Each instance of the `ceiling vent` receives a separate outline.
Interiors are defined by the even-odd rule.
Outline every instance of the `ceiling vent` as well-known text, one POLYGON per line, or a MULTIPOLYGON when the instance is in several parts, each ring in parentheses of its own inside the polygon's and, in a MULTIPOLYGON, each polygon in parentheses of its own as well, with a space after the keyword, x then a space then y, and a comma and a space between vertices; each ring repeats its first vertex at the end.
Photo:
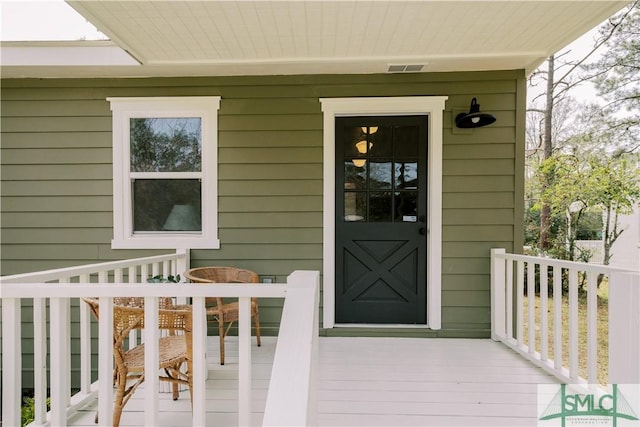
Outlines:
POLYGON ((387 64, 387 72, 392 73, 399 73, 416 72, 420 72, 424 68, 424 64, 387 64))

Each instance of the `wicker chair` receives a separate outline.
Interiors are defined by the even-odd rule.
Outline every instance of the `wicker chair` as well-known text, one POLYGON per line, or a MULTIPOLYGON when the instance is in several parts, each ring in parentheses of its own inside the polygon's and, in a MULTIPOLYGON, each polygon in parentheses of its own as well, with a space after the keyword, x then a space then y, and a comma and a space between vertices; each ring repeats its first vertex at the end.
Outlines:
MULTIPOLYGON (((188 270, 184 273, 184 277, 194 283, 258 283, 258 274, 249 270, 232 267, 201 267, 188 270)), ((220 364, 224 365, 225 360, 224 339, 234 321, 238 320, 239 308, 238 302, 230 302, 224 303, 223 298, 206 298, 207 314, 207 319, 214 318, 210 322, 217 321, 218 325, 220 341, 220 364), (225 330, 225 323, 229 323, 228 324, 225 330)), ((254 320, 257 341, 257 345, 261 346, 259 315, 258 303, 256 298, 252 298, 251 305, 251 315, 254 320)))
MULTIPOLYGON (((119 297, 114 299, 114 307, 113 311, 114 321, 113 335, 114 371, 114 381, 116 388, 113 418, 113 426, 117 427, 120 422, 122 410, 137 388, 144 380, 144 343, 127 350, 124 345, 130 331, 144 328, 144 298, 119 297), (132 385, 126 386, 130 381, 134 381, 132 385)), ((192 313, 190 307, 180 306, 171 306, 171 298, 160 298, 158 322, 160 329, 168 331, 168 335, 159 339, 159 368, 164 370, 166 376, 161 375, 158 380, 172 383, 173 401, 178 399, 178 384, 188 385, 190 393, 191 401, 193 401, 192 388, 193 381, 192 376, 192 313), (184 363, 187 367, 186 372, 181 371, 184 363)), ((84 299, 96 317, 99 317, 99 300, 92 298, 84 299)))

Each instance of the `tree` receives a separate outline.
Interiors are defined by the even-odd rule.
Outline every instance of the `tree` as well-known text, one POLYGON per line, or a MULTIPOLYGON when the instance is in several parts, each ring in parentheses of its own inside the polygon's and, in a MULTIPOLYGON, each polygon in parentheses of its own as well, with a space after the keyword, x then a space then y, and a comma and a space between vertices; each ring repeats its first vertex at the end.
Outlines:
POLYGON ((638 171, 639 164, 637 159, 629 156, 607 157, 596 156, 592 155, 587 160, 590 172, 585 183, 588 190, 589 204, 602 208, 604 215, 604 226, 603 235, 604 255, 603 264, 608 265, 612 255, 611 250, 612 246, 624 230, 619 228, 618 215, 631 213, 633 206, 640 198, 640 175, 638 171))
POLYGON ((592 81, 595 85, 598 92, 608 103, 601 107, 605 114, 609 115, 610 119, 607 123, 607 128, 616 131, 622 139, 620 143, 620 149, 628 153, 640 149, 640 3, 636 0, 621 12, 613 17, 604 25, 599 28, 597 44, 606 50, 606 54, 599 57, 597 61, 582 65, 582 79, 592 81))
POLYGON ((579 260, 580 254, 576 253, 575 242, 585 212, 597 210, 603 213, 604 228, 602 235, 604 246, 604 257, 603 264, 608 265, 612 255, 611 250, 612 246, 624 230, 619 228, 618 219, 619 214, 630 213, 634 205, 640 198, 640 175, 638 171, 638 157, 630 154, 619 156, 603 156, 598 153, 589 153, 585 155, 565 154, 557 153, 542 163, 540 173, 551 177, 550 184, 540 199, 550 207, 553 216, 566 218, 566 223, 558 237, 557 245, 554 255, 573 260, 579 260))
MULTIPOLYGON (((538 118, 529 121, 527 135, 529 171, 534 170, 536 163, 545 164, 558 150, 563 151, 575 134, 582 135, 586 130, 582 128, 574 129, 568 135, 565 131, 573 125, 570 110, 578 117, 580 111, 599 117, 600 127, 588 126, 592 141, 597 141, 604 153, 631 152, 639 147, 638 112, 640 108, 639 84, 640 80, 640 12, 637 0, 601 25, 591 50, 577 60, 567 61, 567 51, 550 56, 545 65, 530 76, 529 87, 535 87, 544 82, 545 90, 534 99, 528 111, 528 119, 534 113, 538 118), (577 109, 568 107, 571 91, 585 82, 594 82, 601 94, 610 101, 605 107, 599 106, 577 109), (618 110, 624 105, 629 114, 621 115, 618 110), (599 53, 606 50, 613 51, 595 59, 599 53), (563 120, 558 120, 557 111, 563 111, 563 120)), ((551 207, 541 195, 548 192, 554 178, 553 162, 549 162, 539 170, 543 172, 537 176, 538 190, 529 192, 529 208, 539 208, 539 236, 538 245, 541 250, 548 251, 552 245, 553 212, 551 207)), ((580 120, 582 126, 589 121, 580 120)))

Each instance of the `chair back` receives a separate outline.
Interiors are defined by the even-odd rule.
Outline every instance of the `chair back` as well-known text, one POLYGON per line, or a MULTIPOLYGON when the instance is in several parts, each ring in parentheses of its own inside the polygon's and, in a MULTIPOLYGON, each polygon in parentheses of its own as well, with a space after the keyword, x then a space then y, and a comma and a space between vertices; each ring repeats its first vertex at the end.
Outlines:
POLYGON ((250 270, 233 267, 201 267, 188 270, 183 275, 192 282, 197 283, 258 283, 259 279, 258 274, 250 270))
MULTIPOLYGON (((259 277, 257 273, 250 270, 235 267, 213 266, 201 267, 190 269, 184 272, 184 277, 188 280, 194 283, 259 283, 259 277)), ((224 303, 223 298, 217 297, 205 299, 208 306, 218 307, 222 307, 224 303)), ((254 297, 251 301, 256 301, 254 297)))
MULTIPOLYGON (((125 339, 129 337, 129 332, 135 329, 144 329, 144 297, 114 297, 113 313, 114 319, 113 327, 114 351, 121 354, 124 351, 123 346, 125 339)), ((158 323, 159 329, 168 330, 171 335, 177 331, 181 331, 185 332, 185 338, 189 347, 192 339, 191 333, 192 331, 192 312, 188 309, 174 309, 171 297, 163 297, 159 299, 159 306, 158 323)), ((82 298, 89 306, 96 318, 99 318, 99 298, 82 298)))

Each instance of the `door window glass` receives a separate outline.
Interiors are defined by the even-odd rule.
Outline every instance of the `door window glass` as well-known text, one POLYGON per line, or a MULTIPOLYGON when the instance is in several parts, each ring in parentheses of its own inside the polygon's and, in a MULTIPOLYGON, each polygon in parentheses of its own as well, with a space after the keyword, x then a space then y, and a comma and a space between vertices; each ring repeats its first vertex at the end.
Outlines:
POLYGON ((418 201, 419 126, 375 126, 373 120, 363 119, 362 125, 345 128, 344 161, 344 206, 343 219, 348 222, 358 221, 369 222, 416 222, 418 201))

